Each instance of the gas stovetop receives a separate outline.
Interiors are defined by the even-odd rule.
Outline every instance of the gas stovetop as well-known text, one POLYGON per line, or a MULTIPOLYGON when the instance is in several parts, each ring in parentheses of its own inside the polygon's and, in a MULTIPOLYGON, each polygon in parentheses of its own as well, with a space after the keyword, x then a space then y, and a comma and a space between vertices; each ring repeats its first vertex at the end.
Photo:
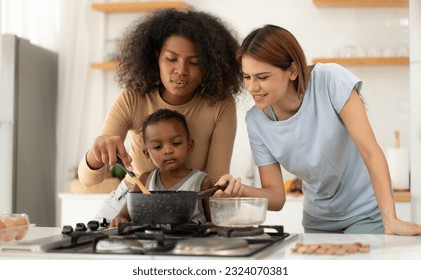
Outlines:
POLYGON ((264 225, 255 227, 235 228, 218 227, 212 224, 196 224, 160 225, 138 225, 127 223, 120 223, 118 228, 109 228, 106 222, 91 221, 86 225, 79 222, 75 228, 68 226, 62 227, 62 236, 55 236, 19 244, 19 250, 23 249, 32 252, 39 252, 61 254, 77 254, 102 257, 112 257, 136 255, 155 256, 190 256, 213 257, 255 257, 263 255, 270 255, 275 250, 293 240, 297 235, 284 232, 283 226, 277 225, 264 225))
POLYGON ((78 224, 75 230, 68 226, 63 228, 63 234, 69 237, 66 242, 49 249, 48 252, 91 254, 132 254, 178 256, 200 256, 249 257, 268 249, 283 242, 289 241, 293 236, 283 231, 283 226, 264 226, 241 228, 231 228, 219 227, 212 224, 201 224, 159 225, 155 226, 147 225, 135 225, 128 223, 120 223, 118 229, 110 229, 99 226, 92 226, 96 221, 91 221, 86 228, 83 224, 78 224))

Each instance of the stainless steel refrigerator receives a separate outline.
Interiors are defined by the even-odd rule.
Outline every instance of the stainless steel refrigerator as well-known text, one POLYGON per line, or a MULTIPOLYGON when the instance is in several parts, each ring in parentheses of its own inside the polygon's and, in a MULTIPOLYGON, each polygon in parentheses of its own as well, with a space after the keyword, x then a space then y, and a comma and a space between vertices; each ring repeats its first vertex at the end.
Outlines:
POLYGON ((6 34, 1 37, 2 62, 1 66, 0 103, 0 212, 25 213, 29 215, 30 221, 38 226, 55 226, 56 201, 55 178, 56 134, 56 118, 58 78, 58 55, 54 52, 35 45, 25 39, 12 35, 6 34))

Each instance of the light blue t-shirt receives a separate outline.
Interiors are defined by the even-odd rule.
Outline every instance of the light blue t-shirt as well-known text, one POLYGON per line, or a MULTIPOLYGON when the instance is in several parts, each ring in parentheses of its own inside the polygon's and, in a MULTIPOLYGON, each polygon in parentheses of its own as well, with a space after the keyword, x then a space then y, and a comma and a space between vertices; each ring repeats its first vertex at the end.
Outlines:
POLYGON ((304 203, 303 207, 306 212, 314 217, 327 220, 344 220, 360 213, 377 205, 367 169, 360 155, 339 115, 353 88, 360 92, 362 83, 359 79, 346 69, 337 64, 316 64, 311 73, 311 78, 301 106, 297 113, 285 121, 273 121, 268 118, 263 111, 254 106, 247 112, 246 121, 250 143, 255 162, 259 166, 269 165, 278 162, 285 169, 303 180, 304 203))

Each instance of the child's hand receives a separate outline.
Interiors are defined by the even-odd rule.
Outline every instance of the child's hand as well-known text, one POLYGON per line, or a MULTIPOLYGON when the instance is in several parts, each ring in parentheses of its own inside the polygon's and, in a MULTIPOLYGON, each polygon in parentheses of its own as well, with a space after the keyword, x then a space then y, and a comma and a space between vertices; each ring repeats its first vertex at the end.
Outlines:
POLYGON ((110 226, 108 227, 113 228, 117 227, 119 223, 125 222, 129 222, 126 218, 120 215, 117 216, 111 220, 110 225, 110 226))

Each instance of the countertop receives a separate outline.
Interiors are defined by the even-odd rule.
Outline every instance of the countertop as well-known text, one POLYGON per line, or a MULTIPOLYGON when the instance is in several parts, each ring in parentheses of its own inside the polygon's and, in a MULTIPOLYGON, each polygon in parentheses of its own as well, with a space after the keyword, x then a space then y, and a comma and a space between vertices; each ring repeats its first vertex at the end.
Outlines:
MULTIPOLYGON (((332 259, 345 260, 421 260, 421 236, 402 236, 384 235, 362 234, 292 234, 295 238, 286 243, 281 243, 267 251, 265 254, 253 257, 257 259, 274 260, 328 260, 332 259), (291 250, 297 242, 305 244, 335 243, 348 244, 358 242, 370 244, 370 249, 368 253, 361 253, 347 254, 339 256, 326 255, 302 254, 296 253, 291 250)), ((106 255, 82 254, 31 252, 23 250, 4 250, 5 246, 0 252, 0 259, 169 259, 169 256, 131 255, 106 255)), ((57 227, 34 227, 28 233, 23 242, 33 241, 42 238, 54 236, 61 239, 61 228, 57 227)), ((191 258, 200 259, 200 257, 185 257, 171 256, 170 258, 175 259, 191 258)))

